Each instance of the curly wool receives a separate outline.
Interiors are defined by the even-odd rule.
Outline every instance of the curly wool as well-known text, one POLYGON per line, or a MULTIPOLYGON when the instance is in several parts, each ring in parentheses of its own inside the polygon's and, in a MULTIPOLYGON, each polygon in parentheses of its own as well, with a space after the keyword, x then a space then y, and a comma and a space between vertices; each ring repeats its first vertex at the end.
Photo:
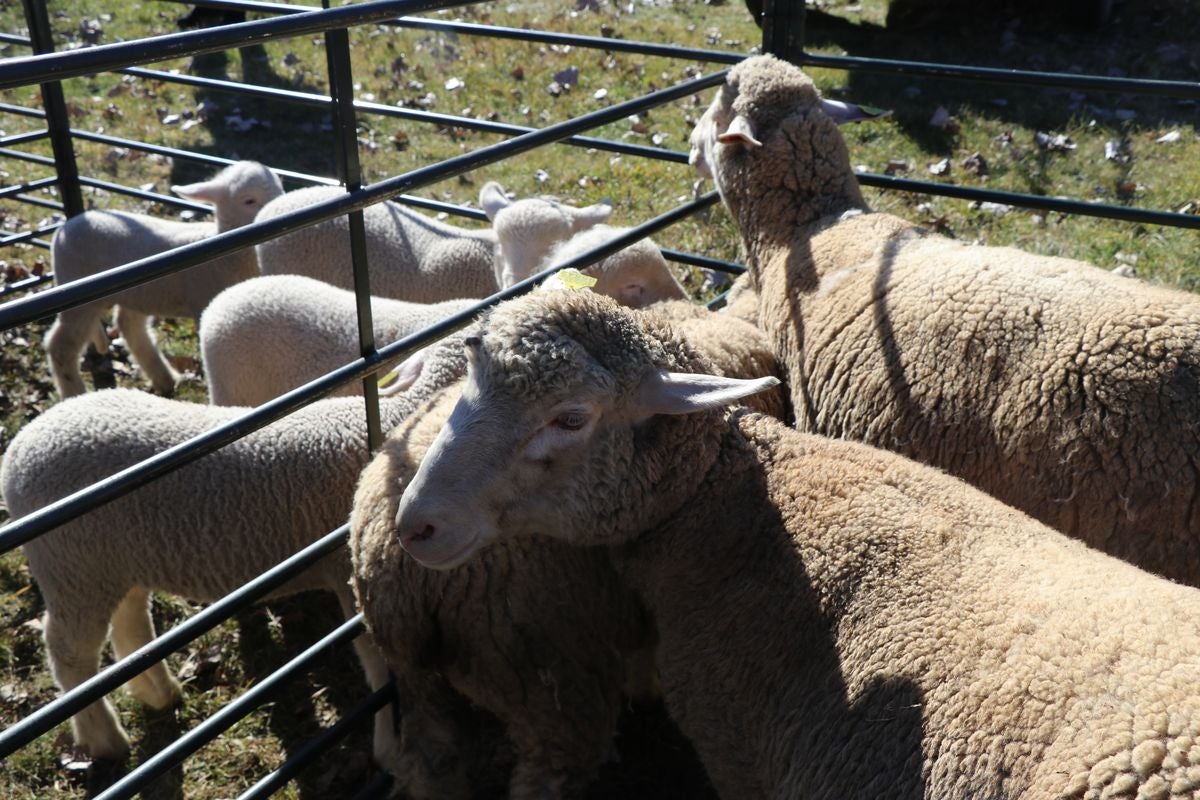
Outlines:
MULTIPOLYGON (((154 636, 147 609, 148 591, 165 591, 197 601, 216 600, 343 523, 358 474, 369 458, 362 398, 321 400, 85 515, 69 521, 23 546, 31 572, 45 600, 47 656, 58 684, 67 690, 95 673, 112 617, 114 646, 125 655, 154 636)), ((14 438, 0 467, 0 488, 12 518, 20 518, 64 496, 239 416, 245 409, 207 406, 161 398, 128 389, 90 393, 58 404, 23 428, 14 438)), ((408 393, 380 404, 384 429, 397 424, 425 398, 463 372, 459 345, 449 354, 435 347, 424 373, 408 393)), ((98 701, 75 717, 76 742, 97 757, 119 757, 128 747, 126 736, 107 701, 98 701)), ((349 555, 344 550, 331 555, 278 590, 274 596, 315 588, 333 590, 348 612, 352 607, 349 555)), ((130 685, 140 698, 158 707, 178 700, 179 685, 162 664, 151 667, 150 684, 137 677, 130 685)), ((378 658, 362 640, 356 643, 373 686, 384 682, 378 658)), ((377 726, 377 748, 388 747, 377 726)))
MULTIPOLYGON (((479 489, 454 495, 459 505, 500 516, 500 547, 526 529, 538 529, 586 548, 609 543, 618 572, 648 606, 658 632, 657 663, 668 710, 697 749, 721 797, 847 797, 943 798, 947 800, 1190 796, 1200 789, 1200 696, 1200 636, 1185 622, 1200 614, 1200 592, 1142 572, 1052 530, 949 475, 869 446, 800 433, 762 415, 739 411, 666 416, 598 426, 566 469, 544 475, 495 511, 493 489, 510 477, 480 469, 495 433, 482 424, 441 445, 437 456, 458 470, 459 485, 479 489), (602 511, 615 506, 629 509, 623 516, 602 511)), ((545 410, 506 381, 501 363, 532 370, 522 358, 508 359, 498 349, 537 339, 536 318, 546 318, 548 338, 571 337, 584 350, 652 370, 665 360, 698 363, 668 337, 662 354, 650 340, 626 332, 633 315, 609 303, 575 300, 572 315, 559 313, 551 299, 534 296, 497 308, 484 323, 483 339, 496 372, 472 373, 483 422, 492 408, 522 407, 536 417, 545 410), (492 335, 494 323, 521 336, 492 335)))
MULTIPOLYGON (((720 146, 714 170, 750 250, 749 262, 759 291, 759 319, 787 373, 797 429, 867 442, 943 468, 1074 537, 1172 579, 1200 585, 1200 513, 1193 500, 1200 456, 1191 432, 1200 428, 1200 301, 1187 293, 1135 283, 1079 261, 1028 254, 1012 248, 968 246, 927 232, 895 216, 866 212, 857 195, 844 190, 854 175, 832 119, 803 103, 791 113, 769 108, 758 131, 762 149, 720 146)), ((782 95, 773 87, 762 101, 741 95, 766 82, 790 80, 807 99, 809 82, 798 69, 764 57, 746 61, 730 73, 735 108, 763 110, 782 95)))

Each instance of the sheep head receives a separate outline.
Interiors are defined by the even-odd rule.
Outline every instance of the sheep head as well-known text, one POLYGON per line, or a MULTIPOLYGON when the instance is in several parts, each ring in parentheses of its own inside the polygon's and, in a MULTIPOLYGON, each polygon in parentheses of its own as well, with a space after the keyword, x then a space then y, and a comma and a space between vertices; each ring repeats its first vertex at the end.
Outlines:
POLYGON ((492 225, 498 244, 498 255, 495 264, 497 286, 507 288, 531 276, 553 246, 568 239, 573 235, 605 221, 612 212, 612 206, 604 203, 578 208, 547 198, 531 198, 516 200, 509 199, 499 183, 490 182, 481 189, 480 202, 492 225))
POLYGON ((619 543, 662 521, 685 502, 715 458, 723 427, 722 406, 778 384, 776 379, 739 380, 707 374, 705 360, 664 324, 651 331, 645 319, 604 297, 585 291, 540 291, 499 306, 486 318, 480 335, 467 340, 468 376, 461 398, 401 498, 395 525, 402 545, 420 563, 445 570, 465 562, 487 544, 503 537, 543 534, 579 543, 619 543))
POLYGON ((702 175, 713 179, 725 202, 745 232, 748 226, 757 229, 762 222, 775 219, 789 226, 850 208, 867 209, 850 165, 846 145, 836 127, 840 124, 880 115, 859 106, 822 99, 814 84, 799 68, 771 56, 759 56, 736 65, 691 134, 689 162, 702 175))
MULTIPOLYGON (((587 266, 583 271, 597 279, 593 291, 614 298, 622 305, 634 308, 641 308, 663 300, 677 300, 686 298, 686 292, 672 273, 658 247, 650 239, 643 239, 587 266)), ((629 229, 612 227, 607 225, 597 225, 557 245, 543 263, 537 267, 539 271, 571 260, 621 235, 628 233, 629 229)), ((542 288, 566 288, 552 276, 542 284, 542 288)))
POLYGON ((172 185, 171 190, 180 196, 193 201, 213 204, 219 232, 228 230, 251 223, 265 204, 283 194, 282 184, 277 176, 267 167, 255 161, 238 161, 228 166, 209 180, 185 185, 172 185))

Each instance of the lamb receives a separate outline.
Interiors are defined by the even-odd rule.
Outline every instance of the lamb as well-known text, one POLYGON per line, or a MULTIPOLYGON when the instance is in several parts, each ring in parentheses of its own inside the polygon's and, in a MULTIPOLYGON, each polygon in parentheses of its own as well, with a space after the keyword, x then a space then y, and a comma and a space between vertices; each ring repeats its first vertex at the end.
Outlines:
MULTIPOLYGON (((492 229, 466 229, 442 223, 389 200, 363 209, 371 290, 374 295, 413 302, 431 303, 466 297, 482 298, 494 293, 503 285, 511 285, 528 276, 515 274, 513 264, 536 265, 553 244, 608 218, 612 207, 603 203, 578 209, 549 199, 531 198, 511 202, 497 182, 489 182, 480 191, 480 203, 492 224, 492 229), (505 246, 497 246, 497 236, 504 237, 505 246)), ((257 246, 258 260, 264 275, 299 274, 321 280, 344 289, 353 289, 347 217, 339 217, 285 235, 257 246)), ((263 221, 337 196, 344 191, 336 187, 312 187, 288 193, 266 206, 261 217, 263 221)))
MULTIPOLYGON (((251 161, 240 161, 228 166, 208 181, 171 187, 173 192, 188 199, 213 204, 216 218, 214 222, 182 222, 127 212, 90 210, 68 220, 56 233, 52 241, 51 253, 56 283, 62 285, 111 268, 173 249, 250 223, 263 206, 283 193, 279 178, 265 166, 251 161)), ((108 338, 101 324, 101 314, 115 303, 115 322, 128 347, 132 358, 159 394, 171 394, 179 378, 157 349, 149 325, 149 316, 196 317, 222 289, 259 274, 254 252, 246 249, 61 312, 44 339, 50 368, 60 396, 66 398, 86 392, 79 366, 80 353, 90 340, 99 352, 107 352, 108 338)))
POLYGON ((871 212, 862 197, 836 122, 857 117, 852 107, 824 101, 801 70, 769 57, 754 57, 736 66, 692 134, 691 162, 714 179, 742 234, 759 303, 758 317, 785 369, 798 429, 873 444, 944 469, 1071 536, 1174 580, 1200 586, 1200 510, 1194 500, 1200 453, 1193 433, 1200 425, 1200 301, 1188 293, 1137 283, 1082 262, 1025 253, 1011 248, 970 246, 931 234, 895 216, 871 212))
MULTIPOLYGON (((642 308, 661 301, 686 299, 687 293, 672 273, 656 244, 647 237, 604 258, 584 270, 598 281, 591 287, 594 291, 614 298, 623 305, 635 308, 642 308)), ((598 224, 556 245, 538 268, 527 271, 531 275, 557 264, 562 264, 619 236, 628 233, 630 229, 598 224)), ((547 288, 565 288, 555 274, 541 285, 547 288)))
MULTIPOLYGON (((355 591, 369 628, 399 686, 405 709, 400 746, 407 759, 399 766, 398 780, 416 800, 473 796, 469 760, 455 756, 476 738, 444 708, 453 700, 441 683, 499 717, 517 756, 508 794, 513 798, 575 796, 610 752, 616 722, 627 695, 647 696, 653 683, 650 650, 654 636, 640 605, 618 581, 603 552, 576 548, 548 539, 513 541, 492 549, 470 566, 449 572, 425 571, 404 554, 393 528, 400 491, 443 424, 460 393, 455 386, 394 430, 360 479, 350 524, 355 591), (438 776, 426 774, 435 754, 444 767, 438 776)), ((774 363, 762 333, 742 321, 730 320, 689 303, 673 302, 638 311, 639 317, 686 328, 693 346, 705 353, 720 370, 731 375, 757 375, 774 370, 774 363)), ((782 415, 782 392, 755 397, 760 409, 782 415)))
MULTIPOLYGON (((256 406, 353 360, 359 353, 356 302, 353 292, 302 276, 264 276, 232 287, 217 297, 202 316, 198 335, 207 376, 212 404, 256 406)), ((655 244, 644 239, 585 270, 599 278, 595 290, 615 296, 625 304, 639 307, 662 300, 686 297, 655 244)), ((555 246, 541 264, 515 261, 529 256, 514 237, 516 225, 504 224, 508 214, 497 215, 496 237, 501 251, 514 257, 506 260, 501 288, 582 253, 625 231, 598 224, 555 246)), ((476 300, 460 299, 424 304, 374 297, 371 304, 376 344, 388 344, 471 306, 476 300)), ((520 229, 528 235, 540 224, 548 230, 532 238, 545 243, 566 232, 560 214, 538 213, 526 216, 520 229)), ((354 383, 334 393, 348 395, 361 392, 361 384, 354 383)), ((527 208, 538 208, 527 201, 522 201, 527 208)))
POLYGON ((760 414, 719 408, 772 383, 721 378, 678 334, 594 294, 540 292, 499 306, 484 320, 481 334, 467 340, 470 373, 461 399, 404 491, 391 530, 416 561, 452 576, 493 547, 541 534, 582 546, 603 545, 622 581, 639 595, 656 623, 659 678, 669 712, 694 744, 721 797, 1012 798, 1191 797, 1200 787, 1200 636, 1185 621, 1200 615, 1200 591, 1155 577, 1072 540, 945 473, 870 446, 798 432, 760 414))
MULTIPOLYGON (((25 544, 25 553, 46 605, 44 634, 48 659, 56 684, 68 691, 95 673, 111 621, 113 649, 120 658, 155 636, 149 612, 149 592, 159 589, 199 601, 214 601, 344 522, 358 474, 369 458, 362 398, 334 398, 320 401, 25 544)), ((58 404, 27 425, 14 438, 0 468, 0 490, 14 519, 242 414, 246 409, 213 407, 162 398, 130 389, 90 393, 58 404)), ((97 701, 72 718, 76 743, 96 758, 120 758, 128 751, 129 741, 108 701, 97 701)), ((343 549, 299 576, 274 596, 315 588, 333 590, 347 615, 353 611, 348 553, 343 549)), ((383 425, 393 427, 429 393, 450 381, 435 353, 410 395, 380 404, 383 425)), ((180 685, 163 662, 129 682, 133 696, 159 709, 180 700, 180 685)), ((387 676, 375 649, 361 636, 355 643, 370 685, 381 686, 387 676)), ((390 716, 381 712, 376 725, 376 755, 384 763, 393 749, 390 716)), ((462 372, 457 352, 453 369, 462 372)))
MULTIPOLYGON (((300 275, 276 275, 258 277, 222 292, 202 315, 199 330, 200 347, 212 404, 224 406, 257 406, 346 364, 360 355, 355 293, 300 275)), ((429 304, 372 297, 372 314, 376 344, 389 344, 478 303, 473 299, 458 299, 429 304)), ((361 383, 353 382, 330 394, 345 397, 361 393, 361 383)))

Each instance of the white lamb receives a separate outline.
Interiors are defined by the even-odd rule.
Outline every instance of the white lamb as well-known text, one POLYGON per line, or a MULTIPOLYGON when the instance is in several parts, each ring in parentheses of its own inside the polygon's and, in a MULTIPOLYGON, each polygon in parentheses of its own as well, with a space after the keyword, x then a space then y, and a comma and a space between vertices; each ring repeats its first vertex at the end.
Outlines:
MULTIPOLYGON (((356 479, 369 457, 363 401, 359 398, 324 399, 27 543, 23 548, 46 605, 44 634, 50 667, 58 686, 67 691, 95 674, 109 629, 116 656, 125 656, 155 636, 149 609, 149 592, 165 591, 198 601, 214 601, 345 522, 356 479)), ((23 428, 13 440, 0 467, 0 490, 13 518, 18 519, 70 493, 245 413, 245 409, 200 405, 123 389, 89 393, 57 404, 23 428)), ((95 758, 120 758, 130 744, 111 706, 102 699, 73 717, 75 741, 95 758)), ((292 581, 272 596, 320 587, 334 592, 347 615, 353 611, 348 553, 342 548, 292 581)), ((453 373, 448 379, 435 362, 425 370, 411 397, 397 397, 380 405, 385 428, 398 424, 418 403, 418 399, 461 374, 461 361, 455 353, 453 373)), ((178 702, 181 686, 163 662, 129 682, 131 693, 156 708, 178 702)), ((371 687, 379 687, 387 677, 375 649, 361 636, 355 644, 371 687)), ((376 724, 376 756, 384 762, 394 754, 391 715, 381 711, 376 724)))
MULTIPOLYGON (((263 276, 230 288, 216 298, 202 316, 198 333, 212 404, 256 406, 347 363, 359 354, 356 302, 353 292, 305 276, 263 276)), ((623 231, 600 224, 558 244, 541 264, 516 260, 538 255, 522 245, 530 238, 513 239, 514 234, 534 232, 540 226, 547 230, 531 238, 548 243, 565 231, 558 205, 526 200, 517 202, 497 217, 496 236, 504 258, 503 287, 597 246, 623 231), (516 217, 523 219, 520 227, 510 223, 516 217)), ((594 290, 614 296, 624 304, 638 307, 662 300, 683 298, 685 294, 653 242, 645 239, 585 269, 599 280, 594 290)), ((372 312, 376 345, 388 344, 473 305, 476 299, 457 299, 428 304, 373 297, 372 312)), ((334 393, 344 395, 360 393, 362 384, 355 382, 334 393)), ((403 380, 395 388, 407 388, 403 380)))
MULTIPOLYGON (((115 322, 134 360, 158 393, 171 394, 178 377, 157 349, 149 324, 151 316, 196 318, 214 297, 225 288, 259 274, 254 252, 247 248, 60 313, 44 339, 50 368, 60 395, 65 398, 86 392, 79 366, 80 353, 90 340, 101 353, 108 349, 108 338, 102 326, 102 312, 116 304, 115 322)), ((212 236, 250 223, 267 203, 283 193, 276 174, 257 162, 241 161, 228 166, 208 181, 171 187, 181 197, 214 205, 215 222, 182 222, 133 213, 91 210, 68 220, 53 236, 51 251, 55 280, 59 285, 212 236)))
MULTIPOLYGON (((533 198, 516 201, 508 199, 499 183, 489 182, 480 191, 480 204, 493 224, 491 229, 467 229, 447 224, 388 200, 363 209, 371 292, 376 296, 427 303, 460 298, 485 297, 528 276, 515 274, 512 264, 537 265, 553 244, 608 218, 612 208, 604 204, 575 208, 549 199, 533 198), (504 245, 497 247, 497 234, 504 238, 504 245)), ((258 245, 258 256, 263 275, 297 274, 319 279, 344 289, 353 289, 348 219, 344 216, 310 226, 258 245)), ((262 221, 339 196, 344 191, 336 187, 313 187, 290 192, 271 203, 262 211, 262 221)))
MULTIPOLYGON (((355 293, 297 274, 258 277, 226 290, 216 297, 201 317, 199 329, 200 347, 212 404, 222 406, 257 406, 348 363, 360 355, 355 293)), ((376 345, 389 344, 477 303, 477 299, 460 299, 428 304, 373 297, 371 305, 376 345)), ((330 393, 335 396, 361 395, 361 383, 356 381, 330 393)))
MULTIPOLYGON (((470 373, 459 403, 404 490, 394 520, 381 520, 381 535, 397 539, 415 559, 452 577, 497 546, 540 534, 590 548, 605 546, 619 577, 647 604, 659 638, 655 656, 667 708, 695 747, 722 798, 881 798, 960 800, 1070 800, 1194 798, 1200 791, 1200 675, 1200 591, 1158 578, 1071 540, 945 473, 865 445, 797 432, 763 415, 720 408, 772 383, 721 378, 678 333, 592 293, 535 293, 494 308, 469 346, 470 373)), ((557 596, 545 594, 545 614, 560 615, 557 596)))

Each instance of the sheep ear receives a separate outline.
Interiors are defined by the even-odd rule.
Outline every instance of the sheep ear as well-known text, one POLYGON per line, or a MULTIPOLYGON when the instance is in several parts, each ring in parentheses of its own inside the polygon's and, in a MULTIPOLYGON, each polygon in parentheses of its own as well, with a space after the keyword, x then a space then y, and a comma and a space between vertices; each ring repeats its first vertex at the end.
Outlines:
POLYGON ((184 185, 171 185, 171 191, 186 199, 201 202, 215 203, 223 196, 224 184, 215 179, 207 181, 184 185))
POLYGON ((772 376, 755 379, 737 379, 705 374, 677 373, 662 370, 649 373, 638 388, 639 411, 648 416, 655 414, 684 414, 723 407, 743 398, 779 385, 780 381, 772 376))
POLYGON ((380 378, 379 394, 382 397, 393 396, 410 388, 420 376, 425 365, 428 347, 419 350, 409 356, 393 369, 380 378), (390 383, 383 383, 394 376, 390 383))
POLYGON ((739 114, 733 118, 726 130, 718 135, 718 141, 725 144, 732 144, 739 143, 749 147, 757 148, 762 147, 762 143, 756 138, 753 125, 748 118, 739 114))
POLYGON ((491 181, 484 185, 480 192, 480 203, 489 220, 494 220, 499 211, 512 205, 513 201, 508 198, 502 185, 495 181, 491 181))
POLYGON ((611 202, 605 201, 599 204, 581 208, 576 208, 568 206, 564 206, 571 218, 573 231, 578 232, 604 222, 608 219, 612 212, 611 202))
POLYGON ((890 116, 891 111, 869 106, 865 106, 825 99, 821 99, 822 110, 835 121, 838 125, 886 116, 890 116))

